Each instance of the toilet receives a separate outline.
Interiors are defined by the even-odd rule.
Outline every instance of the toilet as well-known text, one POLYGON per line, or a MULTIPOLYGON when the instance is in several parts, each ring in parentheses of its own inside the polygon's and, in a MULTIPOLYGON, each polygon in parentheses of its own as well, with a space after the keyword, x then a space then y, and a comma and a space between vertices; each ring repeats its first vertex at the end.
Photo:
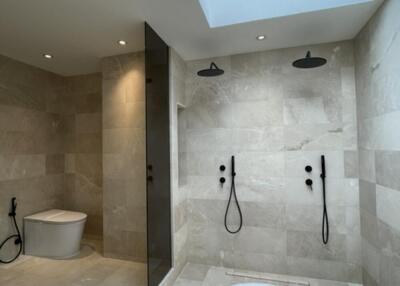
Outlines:
POLYGON ((87 216, 85 213, 61 210, 57 209, 52 209, 24 217, 24 247, 26 255, 37 256, 58 259, 63 259, 70 258, 79 254, 81 240, 87 216))

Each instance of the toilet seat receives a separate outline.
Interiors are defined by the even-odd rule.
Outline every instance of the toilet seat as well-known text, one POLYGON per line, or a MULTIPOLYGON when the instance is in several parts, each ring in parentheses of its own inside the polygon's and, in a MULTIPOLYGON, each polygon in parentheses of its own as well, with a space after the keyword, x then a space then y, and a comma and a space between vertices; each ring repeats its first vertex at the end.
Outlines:
POLYGON ((42 222, 53 224, 65 224, 78 222, 86 220, 87 216, 85 213, 55 209, 45 211, 41 212, 25 217, 25 220, 31 221, 42 222))

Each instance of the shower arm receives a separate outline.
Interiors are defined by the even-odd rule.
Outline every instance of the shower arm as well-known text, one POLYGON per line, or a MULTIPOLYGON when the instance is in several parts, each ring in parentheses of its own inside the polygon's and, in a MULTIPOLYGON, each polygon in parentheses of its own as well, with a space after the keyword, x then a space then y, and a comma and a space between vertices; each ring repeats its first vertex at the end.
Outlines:
POLYGON ((219 69, 217 65, 213 62, 210 64, 210 69, 214 69, 212 68, 216 69, 219 69))

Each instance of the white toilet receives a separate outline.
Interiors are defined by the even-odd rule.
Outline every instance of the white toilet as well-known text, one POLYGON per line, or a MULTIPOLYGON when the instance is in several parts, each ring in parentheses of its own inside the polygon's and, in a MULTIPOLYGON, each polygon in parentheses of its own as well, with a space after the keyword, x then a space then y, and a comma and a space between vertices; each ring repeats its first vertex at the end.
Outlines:
POLYGON ((28 255, 52 258, 57 259, 63 259, 75 256, 80 253, 80 244, 87 216, 87 215, 83 213, 54 209, 30 215, 24 218, 24 236, 25 254, 28 255))

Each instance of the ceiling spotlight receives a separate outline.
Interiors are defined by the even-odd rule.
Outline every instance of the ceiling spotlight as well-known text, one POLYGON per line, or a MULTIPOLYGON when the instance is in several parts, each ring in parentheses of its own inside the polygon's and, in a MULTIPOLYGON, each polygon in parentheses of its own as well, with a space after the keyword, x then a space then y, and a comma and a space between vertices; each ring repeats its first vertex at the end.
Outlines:
POLYGON ((120 40, 118 41, 119 45, 124 46, 128 43, 127 42, 123 40, 120 40))
POLYGON ((50 54, 45 53, 44 55, 43 53, 43 57, 47 59, 51 59, 54 57, 50 54))
POLYGON ((255 38, 257 38, 257 40, 261 41, 265 39, 267 37, 264 35, 259 35, 255 38))

